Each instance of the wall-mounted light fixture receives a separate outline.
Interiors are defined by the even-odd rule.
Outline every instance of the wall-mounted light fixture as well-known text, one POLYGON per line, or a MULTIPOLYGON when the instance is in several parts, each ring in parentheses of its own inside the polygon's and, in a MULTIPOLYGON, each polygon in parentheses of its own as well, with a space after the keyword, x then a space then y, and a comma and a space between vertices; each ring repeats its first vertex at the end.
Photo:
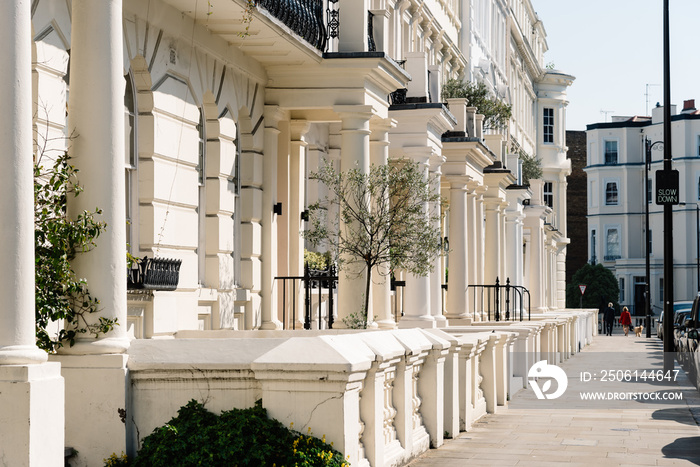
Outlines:
POLYGON ((309 221, 309 211, 307 210, 305 210, 301 212, 301 220, 304 221, 309 221))
POLYGON ((282 215, 282 204, 283 203, 279 202, 273 205, 273 213, 278 215, 282 215))

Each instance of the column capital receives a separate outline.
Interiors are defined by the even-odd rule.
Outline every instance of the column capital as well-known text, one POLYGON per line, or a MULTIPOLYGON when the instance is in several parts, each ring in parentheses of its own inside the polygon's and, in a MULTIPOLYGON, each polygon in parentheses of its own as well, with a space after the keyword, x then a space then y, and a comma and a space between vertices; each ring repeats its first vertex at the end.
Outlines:
POLYGON ((263 111, 264 122, 266 128, 273 128, 277 129, 280 121, 285 120, 289 118, 288 112, 283 109, 279 106, 273 105, 265 105, 263 111))
POLYGON ((290 135, 292 141, 303 141, 304 137, 310 129, 311 123, 306 120, 292 119, 290 122, 290 135))

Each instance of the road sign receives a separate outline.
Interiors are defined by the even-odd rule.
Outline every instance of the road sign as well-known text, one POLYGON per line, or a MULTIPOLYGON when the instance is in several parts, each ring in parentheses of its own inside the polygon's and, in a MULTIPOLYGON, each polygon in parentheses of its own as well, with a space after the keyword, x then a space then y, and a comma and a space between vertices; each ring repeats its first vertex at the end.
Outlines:
POLYGON ((587 286, 585 285, 579 285, 579 289, 580 289, 582 295, 584 294, 587 286))
POLYGON ((679 204, 679 170, 658 170, 656 173, 656 205, 675 205, 679 204))

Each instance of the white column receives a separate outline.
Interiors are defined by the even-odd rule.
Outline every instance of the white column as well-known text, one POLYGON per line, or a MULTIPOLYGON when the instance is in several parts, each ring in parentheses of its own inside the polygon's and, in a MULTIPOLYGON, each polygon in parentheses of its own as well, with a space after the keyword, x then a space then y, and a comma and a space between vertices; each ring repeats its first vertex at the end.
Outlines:
MULTIPOLYGON (((442 266, 442 254, 435 256, 433 263, 433 271, 429 273, 429 286, 431 291, 430 304, 431 313, 435 320, 437 327, 442 328, 447 327, 447 320, 443 313, 442 299, 443 295, 442 285, 444 276, 444 270, 442 266)), ((431 159, 431 168, 430 173, 433 178, 431 186, 434 194, 440 195, 441 166, 444 161, 444 157, 434 155, 431 159)), ((441 218, 440 214, 441 208, 441 202, 439 198, 430 204, 429 211, 437 214, 434 227, 441 232, 441 218)))
MULTIPOLYGON (((379 328, 392 329, 396 327, 396 323, 392 316, 391 301, 390 278, 388 265, 384 265, 376 267, 372 275, 373 278, 371 286, 371 306, 373 315, 379 328)), ((370 153, 370 160, 371 164, 379 166, 388 164, 388 157, 389 141, 388 136, 390 129, 397 125, 394 120, 386 119, 388 120, 371 120, 370 153)))
MULTIPOLYGON (((304 246, 303 233, 304 227, 301 220, 301 214, 305 207, 305 197, 306 151, 308 145, 304 138, 310 127, 310 123, 304 120, 291 120, 290 125, 290 144, 289 167, 289 196, 287 209, 288 219, 288 240, 289 276, 304 276, 304 246)), ((297 319, 304 323, 304 289, 302 281, 297 281, 296 301, 297 319)), ((318 326, 322 326, 319 321, 318 326)))
POLYGON ((449 260, 447 303, 447 319, 451 325, 470 324, 471 318, 468 312, 467 291, 470 276, 468 266, 472 265, 473 261, 468 255, 468 242, 473 239, 468 238, 469 227, 467 213, 467 179, 460 177, 447 177, 450 184, 449 237, 450 250, 448 254, 449 260))
POLYGON ((0 283, 0 295, 4 304, 1 311, 3 324, 0 328, 0 364, 20 364, 46 362, 47 354, 36 347, 34 309, 35 305, 33 187, 32 150, 32 89, 31 66, 31 31, 28 1, 8 3, 0 20, 4 47, 0 51, 5 69, 0 75, 0 100, 3 110, 3 124, 0 129, 3 164, 2 196, 0 200, 0 212, 3 220, 0 226, 0 233, 6 252, 0 259, 5 276, 0 283))
POLYGON ((277 166, 279 146, 279 123, 287 116, 278 106, 265 106, 263 113, 265 123, 263 149, 263 182, 262 205, 262 237, 261 254, 262 258, 261 311, 261 328, 270 330, 281 329, 282 325, 278 316, 278 291, 273 280, 277 275, 277 228, 276 215, 273 211, 273 207, 277 200, 277 166))
POLYGON ((475 253, 476 261, 476 284, 485 285, 485 250, 484 246, 485 236, 484 207, 484 199, 483 194, 485 191, 485 187, 479 186, 476 191, 475 206, 476 204, 474 223, 474 232, 476 239, 476 249, 475 253))
POLYGON ((4 274, 0 292, 4 304, 0 311, 2 322, 0 329, 0 441, 0 456, 4 465, 43 466, 63 466, 64 427, 64 384, 58 363, 46 363, 47 354, 35 346, 35 322, 34 317, 35 297, 32 141, 31 17, 29 0, 18 0, 6 3, 0 21, 0 37, 3 47, 0 53, 5 70, 0 74, 0 105, 3 110, 3 124, 0 129, 3 164, 0 204, 0 211, 3 221, 0 227, 0 237, 6 251, 0 260, 4 274))
POLYGON ((500 247, 500 224, 499 220, 500 214, 500 199, 495 198, 486 198, 484 202, 485 206, 485 246, 484 251, 485 255, 484 274, 484 278, 486 284, 493 285, 497 277, 501 281, 505 280, 499 276, 500 258, 501 254, 500 247))
MULTIPOLYGON (((357 169, 364 173, 369 173, 370 161, 370 136, 369 121, 372 115, 372 106, 335 106, 334 110, 341 116, 341 157, 340 166, 341 172, 346 172, 352 169, 357 169)), ((339 272, 338 303, 338 318, 333 327, 344 328, 343 319, 353 313, 360 313, 363 309, 366 292, 366 272, 363 265, 354 265, 344 264, 339 272)))
MULTIPOLYGON (((477 194, 476 190, 479 186, 477 182, 473 181, 467 184, 467 219, 465 229, 467 233, 467 275, 468 285, 473 285, 480 284, 480 280, 477 275, 478 260, 477 247, 477 221, 477 194)), ((472 319, 477 320, 477 316, 474 309, 474 299, 476 295, 475 290, 473 288, 468 289, 467 300, 467 309, 472 319)))
POLYGON ((516 211, 507 211, 505 220, 506 240, 506 255, 508 259, 506 271, 506 277, 510 279, 511 285, 522 286, 522 216, 520 212, 516 211))
MULTIPOLYGON (((431 314, 430 305, 430 299, 431 293, 429 276, 417 276, 407 272, 406 279, 404 311, 404 315, 399 323, 399 328, 433 328, 437 326, 434 318, 431 314)), ((432 152, 431 148, 404 148, 407 157, 420 164, 424 172, 424 176, 427 178, 429 174, 429 160, 432 152)), ((426 202, 422 208, 427 220, 429 206, 426 202)))
POLYGON ((528 247, 529 248, 528 275, 528 282, 527 286, 530 292, 531 300, 531 311, 535 313, 541 313, 547 310, 546 304, 545 289, 546 271, 545 258, 545 237, 543 227, 544 206, 532 206, 525 209, 525 226, 530 232, 528 247))
POLYGON ((62 347, 63 353, 78 354, 98 354, 123 353, 129 345, 126 329, 126 235, 124 161, 124 129, 123 108, 124 90, 122 8, 122 0, 107 0, 100 2, 89 0, 72 0, 72 12, 69 111, 69 133, 76 136, 71 142, 74 165, 80 170, 79 181, 85 190, 80 196, 68 199, 69 216, 75 217, 84 210, 93 211, 96 207, 102 210, 99 220, 106 222, 107 228, 96 240, 97 246, 91 251, 78 254, 72 264, 77 276, 86 278, 91 295, 100 301, 99 312, 86 316, 90 324, 96 324, 99 318, 116 319, 120 324, 106 335, 96 338, 87 333, 77 339, 74 347, 62 347))

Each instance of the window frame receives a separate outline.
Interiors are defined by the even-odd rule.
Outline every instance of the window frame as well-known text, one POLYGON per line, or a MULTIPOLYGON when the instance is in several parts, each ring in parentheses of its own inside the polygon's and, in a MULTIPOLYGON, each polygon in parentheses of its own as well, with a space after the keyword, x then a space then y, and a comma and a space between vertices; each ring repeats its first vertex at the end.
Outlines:
POLYGON ((604 257, 606 261, 614 261, 621 258, 622 248, 621 241, 622 237, 621 226, 619 225, 610 225, 605 227, 605 255, 604 257), (610 236, 612 231, 615 231, 617 236, 617 246, 616 251, 612 251, 611 248, 610 236))
POLYGON ((554 144, 554 128, 555 124, 554 119, 554 107, 543 107, 543 124, 542 128, 543 134, 543 144, 554 144))
POLYGON ((553 192, 553 182, 549 181, 545 181, 543 185, 543 200, 545 205, 553 209, 554 190, 553 192))
MULTIPOLYGON (((605 206, 620 206, 620 193, 619 180, 615 179, 606 179, 604 182, 605 190, 604 194, 605 202, 605 206), (613 203, 609 198, 609 185, 614 185, 614 194, 615 198, 613 203)), ((610 190, 610 195, 612 195, 612 190, 610 190)))
POLYGON ((616 139, 603 139, 603 159, 604 165, 617 165, 619 162, 619 141, 616 139), (614 160, 608 160, 608 155, 613 153, 608 151, 608 143, 615 144, 614 160))

